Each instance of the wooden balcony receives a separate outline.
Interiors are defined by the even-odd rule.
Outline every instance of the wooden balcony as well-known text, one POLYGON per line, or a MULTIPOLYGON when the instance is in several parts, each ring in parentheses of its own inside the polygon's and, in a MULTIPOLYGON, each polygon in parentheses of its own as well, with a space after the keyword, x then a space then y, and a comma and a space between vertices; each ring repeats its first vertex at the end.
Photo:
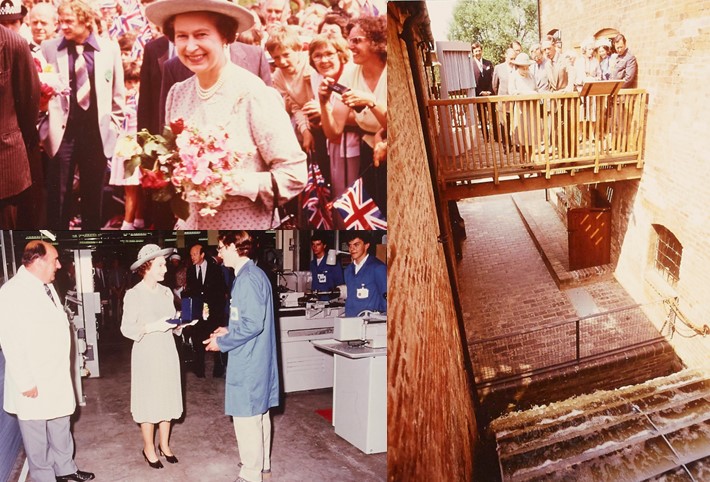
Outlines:
POLYGON ((643 166, 648 98, 646 91, 639 89, 622 89, 614 96, 600 95, 581 98, 578 93, 480 97, 428 101, 428 109, 440 192, 445 200, 533 190, 570 185, 640 178, 643 166))

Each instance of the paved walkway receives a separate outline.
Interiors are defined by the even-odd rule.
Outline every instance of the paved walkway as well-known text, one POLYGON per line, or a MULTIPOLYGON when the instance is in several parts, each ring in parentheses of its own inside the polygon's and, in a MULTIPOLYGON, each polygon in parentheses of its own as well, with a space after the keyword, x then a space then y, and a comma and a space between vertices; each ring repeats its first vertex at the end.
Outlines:
MULTIPOLYGON (((486 380, 568 360, 574 345, 567 341, 571 338, 574 342, 574 324, 558 325, 592 313, 633 305, 634 301, 613 278, 567 291, 560 290, 525 226, 511 196, 503 195, 465 200, 458 202, 460 212, 465 221, 467 237, 462 246, 463 257, 458 266, 461 299, 468 342, 477 381, 486 380), (530 335, 482 344, 481 340, 528 331, 542 329, 530 335), (566 339, 564 344, 557 342, 561 338, 566 339)), ((566 243, 567 233, 552 207, 546 204, 543 191, 536 191, 517 198, 519 203, 524 203, 528 212, 534 212, 537 223, 546 227, 547 244, 555 245, 558 252, 562 251, 561 245, 566 243)), ((600 349, 605 344, 604 337, 597 337, 600 349)))

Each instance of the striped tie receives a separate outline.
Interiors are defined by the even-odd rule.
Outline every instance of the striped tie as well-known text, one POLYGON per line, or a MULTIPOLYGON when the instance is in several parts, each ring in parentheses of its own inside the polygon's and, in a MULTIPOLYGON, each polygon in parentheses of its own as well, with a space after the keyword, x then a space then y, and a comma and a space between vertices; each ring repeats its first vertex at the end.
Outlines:
POLYGON ((84 110, 88 110, 90 103, 90 84, 88 75, 88 71, 85 59, 83 54, 84 50, 84 44, 76 44, 76 50, 77 56, 75 62, 76 88, 76 97, 78 105, 84 110))

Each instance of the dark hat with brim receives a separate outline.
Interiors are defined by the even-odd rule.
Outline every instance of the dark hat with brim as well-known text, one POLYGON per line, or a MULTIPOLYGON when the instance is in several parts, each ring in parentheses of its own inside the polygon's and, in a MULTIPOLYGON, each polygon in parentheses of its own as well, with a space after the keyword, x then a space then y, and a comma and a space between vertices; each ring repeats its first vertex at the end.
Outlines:
POLYGON ((23 19, 27 14, 28 10, 22 3, 20 0, 2 0, 0 3, 0 21, 14 21, 23 19))
POLYGON ((176 15, 180 14, 198 12, 211 12, 221 14, 235 19, 238 24, 237 34, 247 30, 253 26, 255 21, 254 16, 249 10, 227 0, 159 0, 147 5, 145 11, 147 18, 155 24, 163 28, 166 21, 176 15))

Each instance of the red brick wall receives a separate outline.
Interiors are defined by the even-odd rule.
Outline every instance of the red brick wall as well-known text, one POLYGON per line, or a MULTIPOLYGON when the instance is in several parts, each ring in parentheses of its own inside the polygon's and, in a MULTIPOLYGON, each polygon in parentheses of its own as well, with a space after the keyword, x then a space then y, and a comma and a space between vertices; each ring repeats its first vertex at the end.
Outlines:
MULTIPOLYGON (((391 133, 388 156, 389 184, 388 196, 393 207, 389 212, 388 275, 389 310, 388 317, 388 481, 435 480, 470 480, 474 469, 474 451, 478 450, 477 424, 474 416, 471 384, 465 361, 464 341, 455 309, 442 244, 436 241, 440 231, 421 124, 418 116, 414 85, 405 44, 399 38, 407 18, 420 6, 391 1, 388 5, 388 83, 398 88, 388 90, 388 104, 395 107, 389 111, 388 126, 391 133)), ((420 58, 416 63, 424 68, 420 58)))
MULTIPOLYGON (((710 324, 710 227, 710 134, 707 129, 710 103, 710 22, 706 0, 661 0, 614 3, 598 0, 540 0, 541 32, 560 28, 565 48, 576 46, 585 38, 604 28, 614 28, 626 35, 628 48, 637 56, 639 67, 639 87, 647 90, 650 95, 644 172, 636 194, 633 187, 615 196, 628 213, 622 222, 628 226, 620 240, 618 265, 616 276, 637 299, 661 296, 651 284, 654 278, 652 265, 654 240, 652 224, 662 224, 674 233, 684 247, 679 282, 675 290, 681 301, 681 308, 690 320, 697 325, 710 324)), ((710 337, 696 337, 688 340, 676 337, 670 341, 687 365, 696 366, 709 363, 710 337)))

